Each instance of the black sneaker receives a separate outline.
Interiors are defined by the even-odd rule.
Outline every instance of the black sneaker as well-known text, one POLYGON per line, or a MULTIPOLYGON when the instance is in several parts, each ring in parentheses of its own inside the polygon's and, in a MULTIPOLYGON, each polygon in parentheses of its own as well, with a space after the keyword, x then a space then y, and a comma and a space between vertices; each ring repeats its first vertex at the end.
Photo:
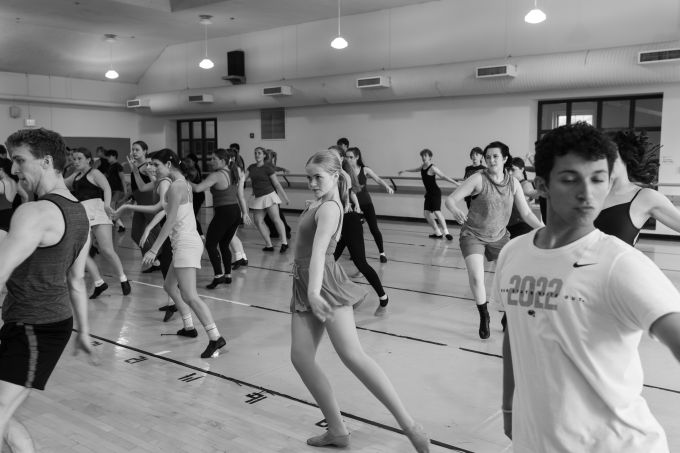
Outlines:
POLYGON ((289 245, 287 244, 281 244, 280 251, 280 253, 285 253, 286 251, 289 247, 289 245))
POLYGON ((178 310, 177 307, 173 304, 174 305, 169 305, 165 311, 164 316, 163 322, 168 322, 178 310))
POLYGON ((212 282, 205 287, 208 289, 215 289, 219 284, 224 283, 225 283, 226 278, 223 274, 222 276, 213 278, 212 282))
POLYGON ((178 336, 182 336, 187 337, 194 338, 198 336, 198 332, 195 328, 189 329, 181 328, 183 329, 178 330, 177 333, 178 336))
POLYGON ((235 270, 242 266, 244 266, 244 267, 248 265, 248 261, 247 260, 242 258, 236 261, 231 264, 232 269, 235 270))
POLYGON ((226 341, 223 337, 219 337, 218 340, 211 340, 208 345, 204 351, 201 355, 201 358, 211 358, 218 350, 226 345, 226 341))
POLYGON ((128 280, 124 280, 126 281, 121 282, 121 288, 124 296, 125 295, 129 295, 131 292, 131 286, 128 280))
POLYGON ((453 236, 452 235, 447 233, 445 236, 448 241, 449 239, 449 241, 453 240, 453 236))
POLYGON ((274 247, 273 246, 270 246, 262 248, 263 251, 268 252, 272 252, 274 251, 274 247))
POLYGON ((440 235, 435 234, 431 234, 427 237, 434 239, 442 239, 443 237, 444 236, 440 234, 440 235))
POLYGON ((381 254, 380 257, 380 262, 382 263, 386 263, 387 261, 387 259, 385 255, 381 254))
POLYGON ((127 229, 123 226, 119 226, 117 230, 118 233, 124 233, 126 230, 127 229))
POLYGON ((174 308, 176 311, 176 307, 173 305, 167 305, 158 308, 158 311, 165 311, 172 310, 174 308))
POLYGON ((95 299, 99 297, 104 291, 108 289, 108 285, 105 283, 101 284, 103 285, 95 286, 93 293, 89 297, 89 299, 95 299))
POLYGON ((478 332, 481 339, 488 339, 490 336, 490 316, 487 307, 486 302, 484 305, 478 306, 479 313, 480 319, 479 332, 478 332))

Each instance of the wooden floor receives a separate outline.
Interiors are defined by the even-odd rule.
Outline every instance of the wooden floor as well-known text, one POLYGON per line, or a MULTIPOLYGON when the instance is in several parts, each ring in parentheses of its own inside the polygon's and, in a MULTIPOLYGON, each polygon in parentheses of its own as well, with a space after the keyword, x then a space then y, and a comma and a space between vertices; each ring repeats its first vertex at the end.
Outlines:
MULTIPOLYGON (((108 271, 110 290, 90 304, 91 330, 102 365, 92 366, 81 356, 73 357, 67 349, 44 392, 33 392, 17 415, 33 435, 39 452, 129 452, 224 452, 235 453, 320 451, 305 445, 305 438, 322 432, 322 416, 289 361, 290 319, 289 309, 292 250, 283 255, 261 253, 262 241, 253 228, 240 232, 251 264, 234 272, 234 283, 211 291, 203 288, 213 277, 206 255, 199 276, 199 293, 209 305, 227 344, 220 357, 206 360, 198 358, 208 339, 200 328, 197 340, 172 335, 182 326, 178 315, 165 324, 157 307, 166 303, 160 273, 140 274, 140 254, 127 235, 115 236, 119 252, 132 282, 133 294, 124 298, 108 271)), ((454 451, 484 453, 511 452, 510 441, 503 436, 500 414, 501 382, 501 345, 500 314, 492 310, 492 337, 481 341, 477 335, 477 314, 468 286, 466 273, 456 236, 453 241, 430 240, 425 224, 380 222, 389 263, 379 264, 375 245, 366 228, 367 255, 380 275, 391 299, 387 318, 372 316, 378 300, 374 292, 355 315, 363 347, 387 372, 410 411, 432 436, 433 452, 454 451)), ((331 379, 352 434, 352 446, 345 451, 398 453, 413 451, 406 437, 398 432, 395 420, 340 363, 325 337, 318 358, 331 379)), ((668 434, 671 451, 680 451, 680 367, 665 348, 645 337, 641 346, 645 373, 644 396, 668 434)), ((639 246, 680 287, 680 242, 642 240, 639 246)), ((345 257, 341 261, 351 276, 357 271, 345 257)), ((367 284, 361 275, 353 280, 367 284)))

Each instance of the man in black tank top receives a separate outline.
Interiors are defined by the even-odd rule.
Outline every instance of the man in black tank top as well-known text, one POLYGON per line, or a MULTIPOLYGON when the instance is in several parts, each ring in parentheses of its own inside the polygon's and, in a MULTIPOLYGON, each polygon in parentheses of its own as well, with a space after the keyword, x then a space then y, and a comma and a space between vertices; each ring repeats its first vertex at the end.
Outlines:
POLYGON ((87 314, 87 299, 84 278, 85 263, 89 246, 89 223, 84 208, 66 188, 62 175, 66 160, 65 146, 59 134, 43 129, 21 130, 10 136, 7 141, 13 162, 12 172, 38 197, 37 201, 21 205, 12 219, 7 239, 0 243, 0 286, 7 284, 8 293, 2 308, 3 325, 0 331, 0 407, 8 411, 0 416, 0 430, 12 451, 25 451, 33 445, 27 430, 12 415, 33 389, 43 390, 47 381, 67 343, 73 329, 73 314, 77 320, 78 334, 76 346, 91 355, 92 351, 87 314))

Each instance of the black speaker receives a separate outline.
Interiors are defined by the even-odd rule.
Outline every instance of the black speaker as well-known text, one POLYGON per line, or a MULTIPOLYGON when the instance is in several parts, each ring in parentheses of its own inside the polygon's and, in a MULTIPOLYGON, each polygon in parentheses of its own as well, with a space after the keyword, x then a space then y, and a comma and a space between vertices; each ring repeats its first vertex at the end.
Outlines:
POLYGON ((227 76, 223 78, 230 81, 235 84, 245 83, 245 54, 243 50, 227 51, 227 76))

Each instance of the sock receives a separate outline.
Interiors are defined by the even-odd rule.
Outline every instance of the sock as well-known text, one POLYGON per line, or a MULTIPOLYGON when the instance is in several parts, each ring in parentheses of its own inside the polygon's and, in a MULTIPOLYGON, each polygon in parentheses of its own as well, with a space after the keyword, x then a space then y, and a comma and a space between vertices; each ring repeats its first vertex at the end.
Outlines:
POLYGON ((450 234, 449 230, 445 227, 443 230, 445 235, 446 235, 450 234))
POLYGON ((95 287, 98 287, 104 284, 105 283, 103 279, 99 279, 94 282, 95 287))
POLYGON ((382 256, 385 256, 385 252, 380 252, 381 257, 382 256))
POLYGON ((213 322, 212 324, 206 325, 205 328, 206 332, 208 336, 211 341, 215 341, 220 338, 220 334, 215 324, 213 322))
POLYGON ((440 230, 438 226, 436 229, 435 227, 435 234, 439 236, 443 235, 442 234, 441 230, 440 230))
POLYGON ((389 303, 389 299, 387 295, 385 294, 379 298, 379 302, 381 307, 385 307, 389 303))
POLYGON ((240 252, 235 252, 234 255, 234 261, 238 261, 242 258, 243 254, 240 252))
POLYGON ((218 274, 220 275, 215 275, 214 277, 215 279, 220 278, 224 276, 224 274, 218 274))
POLYGON ((189 314, 185 315, 182 316, 182 320, 184 325, 184 329, 189 330, 195 329, 193 323, 192 316, 189 312, 189 314))
POLYGON ((127 281, 127 278, 125 274, 121 274, 119 277, 120 282, 124 282, 127 281))
POLYGON ((241 254, 242 258, 242 259, 247 260, 247 256, 246 256, 245 252, 241 254))

